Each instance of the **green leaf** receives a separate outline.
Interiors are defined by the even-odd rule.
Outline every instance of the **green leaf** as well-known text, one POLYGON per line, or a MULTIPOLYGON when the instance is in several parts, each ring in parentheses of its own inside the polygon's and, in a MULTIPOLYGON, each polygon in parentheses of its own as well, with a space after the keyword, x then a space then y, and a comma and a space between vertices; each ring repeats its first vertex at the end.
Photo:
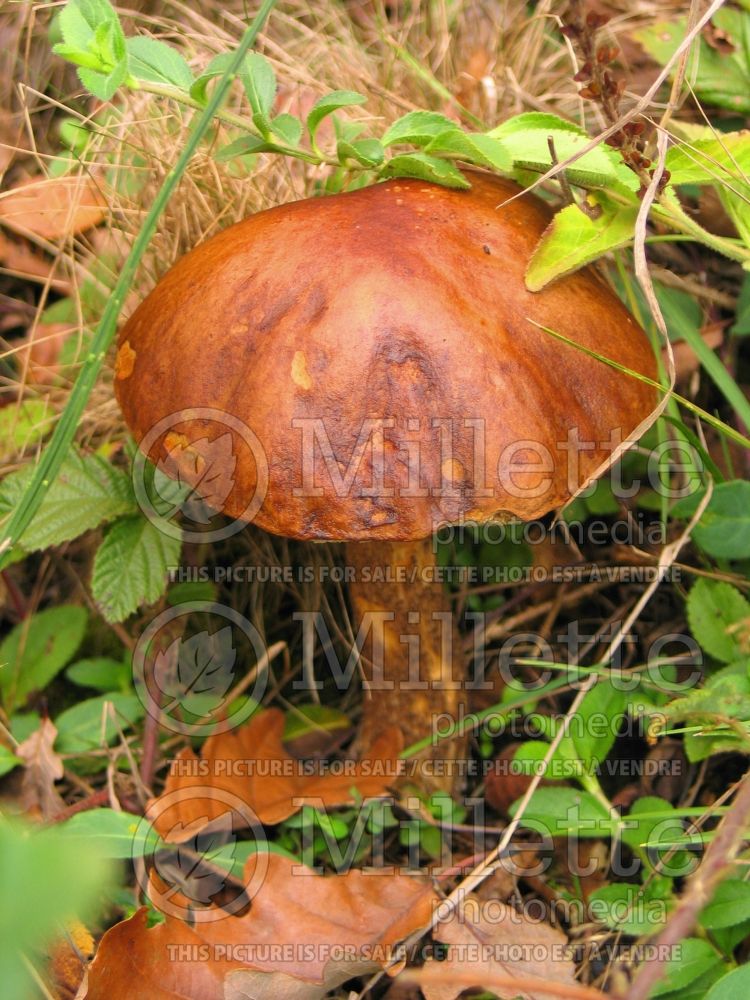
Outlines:
POLYGON ((146 36, 135 36, 127 39, 126 44, 129 57, 130 71, 136 78, 157 83, 168 83, 186 91, 190 91, 193 81, 193 76, 188 64, 179 51, 162 41, 146 36))
POLYGON ((66 677, 74 683, 80 686, 92 688, 105 692, 114 691, 126 691, 132 686, 132 678, 130 666, 125 661, 102 657, 77 661, 66 669, 66 677))
POLYGON ((666 923, 667 903, 662 899, 649 898, 648 893, 635 884, 613 883, 594 891, 589 898, 588 905, 592 918, 612 929, 636 936, 656 934, 666 923))
POLYGON ((278 147, 272 143, 263 138, 250 135, 246 135, 238 138, 225 146, 215 154, 215 159, 220 162, 225 162, 240 156, 257 153, 277 151, 278 147))
POLYGON ((743 965, 724 976, 715 983, 705 996, 705 1000, 737 1000, 750 994, 750 965, 743 965))
POLYGON ((108 74, 97 72, 92 69, 78 68, 78 75, 81 82, 92 95, 103 101, 109 101, 124 83, 128 75, 128 62, 124 60, 108 74))
POLYGON ((622 829, 621 840, 636 851, 646 851, 651 866, 669 878, 681 877, 689 873, 692 869, 691 857, 684 851, 676 851, 672 853, 675 842, 684 840, 685 832, 681 820, 671 803, 654 796, 646 796, 637 800, 631 808, 622 829))
POLYGON ((737 879, 728 879, 719 884, 709 904, 702 910, 699 921, 701 926, 711 931, 735 926, 750 920, 750 883, 737 879))
POLYGON ((219 76, 222 76, 232 61, 233 53, 229 52, 224 52, 217 55, 211 59, 205 69, 192 84, 190 88, 190 96, 204 104, 207 99, 207 90, 209 82, 219 76))
POLYGON ((58 733, 54 747, 61 753, 82 754, 112 743, 118 738, 119 732, 141 719, 144 714, 144 708, 136 694, 114 692, 95 697, 78 703, 61 713, 55 720, 58 733), (108 704, 114 707, 115 721, 111 717, 111 708, 104 709, 108 704), (106 727, 102 722, 106 716, 106 727))
POLYGON ((366 101, 366 97, 360 93, 352 91, 338 90, 325 95, 316 101, 306 119, 306 125, 311 142, 314 146, 319 126, 324 119, 336 111, 346 107, 363 105, 366 101))
POLYGON ((737 634, 729 631, 733 626, 750 618, 750 605, 738 590, 728 583, 701 578, 692 587, 687 599, 687 616, 692 634, 701 647, 714 658, 727 663, 731 663, 743 655, 743 650, 739 642, 737 634))
POLYGON ((292 147, 298 146, 302 133, 302 124, 299 118, 290 114, 281 114, 271 120, 271 132, 274 137, 280 138, 285 145, 292 147))
POLYGON ((651 992, 650 997, 654 998, 660 996, 683 990, 706 973, 722 965, 722 958, 707 941, 697 938, 687 938, 681 942, 674 956, 670 958, 665 967, 664 977, 651 992))
POLYGON ((88 615, 84 608, 74 605, 61 605, 38 612, 14 627, 0 645, 0 692, 14 704, 20 704, 34 691, 43 689, 72 658, 81 644, 87 627, 88 615))
POLYGON ((462 189, 469 189, 471 185, 458 168, 448 161, 438 159, 423 153, 411 153, 397 155, 388 160, 383 171, 383 176, 415 178, 440 184, 448 187, 462 189))
POLYGON ((276 79, 274 71, 270 63, 264 56, 257 52, 251 51, 246 58, 241 71, 240 76, 254 115, 269 116, 275 99, 276 91, 276 79))
MULTIPOLYGON (((534 794, 521 822, 524 827, 552 836, 571 836, 600 838, 609 836, 613 829, 613 820, 607 808, 589 793, 566 787, 553 786, 543 787, 538 788, 534 794)), ((514 803, 510 810, 511 817, 515 814, 518 804, 514 803)))
POLYGON ((745 274, 743 280, 737 304, 736 316, 735 323, 731 329, 731 333, 736 336, 744 336, 750 334, 750 274, 745 274))
MULTIPOLYGON (((750 482, 743 480, 734 480, 715 485, 710 501, 693 530, 692 537, 696 544, 711 556, 724 559, 737 560, 750 558, 750 482)), ((688 520, 695 512, 705 493, 704 489, 678 501, 673 508, 671 514, 675 518, 688 520)))
POLYGON ((140 515, 118 520, 109 530, 95 557, 92 580, 92 594, 107 621, 114 622, 122 621, 142 605, 154 602, 166 592, 168 568, 178 564, 181 548, 181 540, 163 532, 149 520, 140 515))
MULTIPOLYGON (((27 551, 36 551, 61 544, 121 515, 133 513, 137 507, 129 477, 123 472, 114 468, 107 460, 97 454, 85 455, 71 449, 61 468, 60 475, 50 487, 33 521, 19 543, 27 551)), ((28 467, 6 477, 0 486, 0 516, 10 513, 17 507, 34 472, 33 467, 28 467)))
MULTIPOLYGON (((70 48, 86 52, 94 36, 96 24, 89 24, 81 9, 81 5, 73 0, 69 0, 59 13, 57 23, 65 45, 70 48)), ((58 52, 59 45, 53 46, 53 51, 58 52)))
POLYGON ((140 818, 130 813, 118 811, 108 808, 96 808, 77 813, 56 827, 62 836, 78 841, 80 846, 81 840, 95 840, 98 846, 100 855, 110 859, 129 859, 133 856, 134 838, 141 822, 140 818))
MULTIPOLYGON (((557 162, 561 163, 570 156, 586 147, 592 138, 579 126, 551 114, 532 112, 513 117, 488 133, 489 137, 500 140, 517 168, 545 172, 553 166, 549 143, 552 139, 557 162)), ((566 167, 566 175, 570 182, 588 188, 616 188, 626 194, 638 191, 640 182, 635 173, 624 164, 618 152, 603 142, 566 167)))
POLYGON ((473 134, 464 132, 454 126, 451 130, 442 132, 425 146, 425 153, 450 153, 472 164, 493 169, 502 173, 511 174, 514 161, 502 141, 482 134, 473 134))
POLYGON ((599 206, 602 210, 598 218, 593 219, 576 205, 569 205, 557 212, 544 233, 531 258, 526 274, 526 287, 531 291, 538 291, 554 280, 578 269, 612 250, 629 244, 632 240, 638 211, 637 207, 618 205, 601 194, 587 196, 587 203, 592 206, 599 206))
POLYGON ((18 765, 23 762, 13 754, 11 750, 4 745, 0 743, 0 777, 8 773, 18 765))
POLYGON ((687 138, 668 150, 665 164, 670 173, 670 184, 716 184, 746 182, 750 167, 750 130, 715 135, 707 128, 708 138, 687 138))
MULTIPOLYGON (((724 10, 716 13, 712 20, 715 25, 735 38, 735 50, 729 54, 719 52, 712 48, 704 38, 700 37, 687 64, 687 75, 696 94, 701 101, 744 114, 750 113, 750 82, 746 60, 742 52, 742 46, 737 44, 742 35, 742 24, 747 15, 734 11, 724 10)), ((687 19, 680 18, 672 21, 658 21, 632 33, 632 37, 661 65, 667 65, 687 34, 687 19)), ((674 74, 677 63, 673 63, 669 76, 674 74)))
POLYGON ((342 139, 337 143, 337 156, 340 162, 344 164, 347 159, 352 159, 366 167, 377 167, 384 161, 384 150, 382 145, 377 139, 365 139, 350 142, 342 139))
POLYGON ((23 451, 36 442, 44 438, 51 428, 50 420, 51 412, 47 403, 42 400, 26 400, 17 405, 5 406, 0 409, 0 459, 7 459, 23 451))
POLYGON ((617 727, 614 723, 623 716, 628 704, 628 692, 615 688, 610 678, 601 678, 584 697, 579 709, 578 718, 573 720, 571 738, 578 757, 588 771, 595 769, 606 757, 615 742, 617 727), (609 724, 603 726, 599 723, 603 719, 607 719, 609 724))
POLYGON ((460 132, 460 127, 445 116, 436 112, 424 111, 413 111, 400 118, 389 127, 380 140, 384 147, 397 144, 408 144, 420 146, 426 145, 442 133, 456 131, 460 132))
POLYGON ((683 697, 674 699, 660 710, 665 720, 672 722, 687 719, 691 725, 703 723, 699 732, 686 732, 683 745, 690 762, 698 762, 720 752, 735 752, 750 753, 750 735, 744 737, 734 730, 727 728, 725 719, 750 720, 750 678, 747 661, 740 662, 723 668, 708 678, 704 686, 683 697))

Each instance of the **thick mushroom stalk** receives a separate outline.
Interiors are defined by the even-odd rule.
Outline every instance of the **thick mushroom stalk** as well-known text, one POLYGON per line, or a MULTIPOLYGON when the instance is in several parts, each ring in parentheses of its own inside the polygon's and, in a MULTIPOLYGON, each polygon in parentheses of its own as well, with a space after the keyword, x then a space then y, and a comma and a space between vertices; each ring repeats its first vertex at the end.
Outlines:
POLYGON ((405 748, 433 733, 430 747, 407 764, 406 772, 420 788, 457 792, 463 784, 461 762, 466 759, 467 736, 439 738, 439 730, 445 732, 447 720, 458 720, 468 712, 460 639, 452 612, 450 598, 436 575, 436 563, 432 537, 416 542, 355 542, 346 544, 347 565, 353 570, 350 592, 366 688, 362 714, 361 741, 366 748, 374 743, 386 725, 397 724, 402 730, 405 748))

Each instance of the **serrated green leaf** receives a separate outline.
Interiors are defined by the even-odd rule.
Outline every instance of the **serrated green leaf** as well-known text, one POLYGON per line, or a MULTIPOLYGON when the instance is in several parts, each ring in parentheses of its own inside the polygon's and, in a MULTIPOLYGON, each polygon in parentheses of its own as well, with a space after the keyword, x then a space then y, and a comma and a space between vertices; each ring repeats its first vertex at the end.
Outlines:
POLYGON ((232 60, 232 52, 224 52, 217 55, 211 59, 204 70, 195 80, 190 88, 190 96, 196 100, 205 103, 207 96, 207 88, 210 81, 218 76, 222 76, 232 60))
POLYGON ((178 563, 181 549, 181 540, 163 532, 150 521, 140 515, 120 519, 110 528, 95 557, 92 579, 92 594, 107 621, 114 622, 122 621, 144 604, 152 603, 165 593, 167 584, 167 570, 178 563))
POLYGON ((145 715, 143 706, 135 694, 114 692, 83 701, 62 712, 54 721, 58 731, 55 747, 58 752, 71 754, 86 753, 103 745, 111 744, 119 736, 119 731, 140 720, 145 715), (106 705, 113 706, 115 719, 111 718, 111 709, 105 709, 106 705))
POLYGON ((348 159, 352 159, 366 167, 377 167, 384 161, 384 150, 382 144, 377 140, 371 139, 356 140, 352 142, 342 139, 337 143, 337 156, 340 162, 344 163, 348 159))
POLYGON ((261 115, 267 118, 270 114, 276 95, 276 79, 274 71, 269 61, 264 56, 257 52, 251 51, 247 56, 240 72, 240 76, 254 115, 261 115))
MULTIPOLYGON (((489 137, 500 140, 516 167, 545 173, 553 164, 548 140, 553 142, 557 162, 562 162, 588 145, 592 138, 576 125, 550 114, 526 113, 510 119, 488 133, 489 137)), ((625 165, 617 151, 603 142, 566 167, 566 176, 572 183, 589 188, 617 188, 626 194, 638 191, 640 182, 636 174, 625 165)))
POLYGON ((108 74, 101 73, 90 69, 79 67, 78 74, 82 84, 92 95, 105 102, 110 100, 126 80, 128 73, 128 62, 124 60, 108 74))
POLYGON ((512 157, 501 140, 481 134, 466 133, 454 126, 451 130, 440 133, 425 146, 425 153, 451 153, 466 161, 479 166, 491 168, 502 173, 510 174, 513 167, 512 157))
MULTIPOLYGON (((34 519, 20 541, 21 547, 27 551, 34 551, 61 544, 119 516, 133 513, 137 508, 130 480, 124 472, 116 469, 103 457, 96 455, 84 455, 72 449, 63 465, 59 476, 48 490, 34 519)), ((0 485, 0 516, 11 513, 20 502, 34 470, 30 466, 6 477, 0 485)))
POLYGON ((18 453, 22 452, 31 445, 44 438, 51 429, 49 405, 42 400, 26 400, 15 406, 11 405, 0 408, 0 459, 5 460, 18 453))
POLYGON ((14 627, 0 645, 0 688, 9 710, 12 705, 21 705, 33 691, 42 690, 71 660, 82 642, 88 622, 88 615, 85 609, 76 605, 60 605, 39 612, 14 627))
POLYGON ((538 291, 554 280, 572 272, 593 261, 612 250, 626 245, 632 240, 638 211, 636 206, 621 206, 599 193, 587 197, 589 206, 599 206, 602 210, 600 215, 594 220, 576 205, 569 205, 558 211, 544 233, 531 258, 526 274, 526 287, 531 291, 538 291))
POLYGON ((299 143, 302 133, 302 122, 296 116, 289 114, 281 114, 270 121, 272 135, 282 140, 285 145, 292 147, 296 147, 299 143))
POLYGON ((716 753, 733 751, 748 754, 750 750, 750 735, 743 738, 741 734, 725 725, 727 719, 735 719, 745 722, 750 720, 750 680, 747 659, 730 666, 724 667, 708 678, 703 687, 692 691, 686 696, 675 699, 659 710, 669 722, 688 720, 691 725, 702 723, 700 731, 688 731, 684 738, 684 747, 689 761, 693 763, 703 760, 716 753))
POLYGON ((257 113, 252 114, 252 121, 255 127, 262 136, 270 140, 272 128, 270 118, 267 114, 257 113))
MULTIPOLYGON (((80 6, 75 0, 71 0, 61 9, 57 22, 61 35, 66 46, 73 50, 79 50, 86 53, 90 43, 94 37, 95 25, 91 25, 84 16, 80 6)), ((57 51, 58 47, 54 45, 53 50, 57 51)))
POLYGON ((54 53, 69 62, 79 67, 95 71, 99 71, 103 69, 101 58, 97 55, 82 49, 62 43, 59 43, 52 47, 54 53))
MULTIPOLYGON (((750 558, 750 482, 743 480, 733 480, 715 485, 708 505, 692 532, 692 538, 701 549, 716 558, 740 560, 750 558)), ((672 518, 688 520, 694 514, 705 493, 703 489, 678 501, 671 511, 672 518)))
POLYGON ((189 92, 193 82, 193 76, 188 64, 179 51, 162 41, 146 36, 135 36, 127 39, 126 44, 130 62, 130 71, 136 78, 159 83, 169 83, 189 92))
POLYGON ((719 184, 726 182, 746 181, 750 168, 750 131, 745 131, 722 133, 709 138, 695 138, 689 137, 667 151, 665 166, 670 172, 670 184, 719 184))
POLYGON ((419 152, 396 155, 386 162, 383 172, 383 176, 394 177, 408 177, 437 183, 447 187, 459 189, 468 189, 472 186, 458 168, 448 161, 433 157, 419 152))
POLYGON ((692 634, 701 647, 712 657, 725 663, 733 663, 748 651, 742 649, 736 629, 732 631, 733 627, 750 619, 750 604, 734 586, 724 582, 701 578, 691 588, 687 601, 687 616, 692 634))
POLYGON ((306 119, 306 125, 310 140, 314 144, 319 126, 324 119, 336 111, 346 107, 362 105, 366 102, 365 96, 357 92, 352 91, 338 90, 325 95, 316 101, 306 119))
POLYGON ((389 127, 381 139, 383 146, 398 144, 426 145, 443 132, 460 131, 456 123, 440 113, 426 111, 413 111, 400 118, 389 127))

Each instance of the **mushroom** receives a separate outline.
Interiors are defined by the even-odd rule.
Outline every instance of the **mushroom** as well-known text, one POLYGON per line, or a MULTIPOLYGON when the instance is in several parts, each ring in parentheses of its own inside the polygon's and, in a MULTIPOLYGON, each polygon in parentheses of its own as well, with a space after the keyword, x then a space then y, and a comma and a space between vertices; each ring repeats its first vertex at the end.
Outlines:
MULTIPOLYGON (((345 542, 355 629, 368 638, 360 653, 366 684, 361 737, 366 746, 394 720, 401 726, 407 745, 429 736, 438 715, 458 719, 469 710, 461 647, 449 598, 435 571, 434 531, 447 523, 536 518, 562 505, 611 461, 613 449, 645 420, 656 405, 654 389, 585 353, 590 349, 653 379, 656 361, 644 332, 593 269, 583 269, 532 295, 524 286, 526 264, 551 218, 548 208, 510 181, 470 171, 471 190, 454 190, 413 179, 391 180, 345 194, 302 200, 257 213, 202 243, 171 267, 121 330, 115 369, 116 393, 128 426, 152 460, 163 464, 170 454, 179 476, 195 476, 201 460, 198 443, 229 432, 233 448, 219 451, 218 472, 230 485, 210 502, 232 518, 248 518, 272 533, 298 539, 345 542), (237 426, 248 427, 261 453, 241 439, 237 426), (556 330, 585 349, 559 341, 540 327, 556 330), (211 412, 227 414, 227 427, 213 423, 211 412)), ((432 745, 419 780, 429 787, 456 788, 467 746, 464 737, 432 745)))

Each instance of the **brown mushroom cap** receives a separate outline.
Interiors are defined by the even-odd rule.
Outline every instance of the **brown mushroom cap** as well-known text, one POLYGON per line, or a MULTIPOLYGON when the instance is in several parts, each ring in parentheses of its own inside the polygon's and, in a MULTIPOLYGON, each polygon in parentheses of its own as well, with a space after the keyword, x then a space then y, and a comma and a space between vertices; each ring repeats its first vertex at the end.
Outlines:
POLYGON ((349 193, 286 204, 257 214, 211 238, 178 261, 134 313, 121 332, 115 372, 116 393, 128 424, 155 463, 171 449, 181 473, 198 475, 202 442, 230 433, 232 445, 213 459, 231 485, 215 506, 234 517, 242 517, 258 486, 258 446, 263 448, 269 471, 264 500, 253 520, 264 529, 290 537, 338 540, 423 538, 445 522, 515 516, 530 520, 562 504, 609 458, 618 434, 625 438, 647 417, 657 401, 653 389, 547 334, 529 320, 552 329, 626 367, 653 378, 656 364, 647 338, 621 303, 592 270, 582 270, 534 294, 524 288, 524 271, 550 216, 546 207, 530 194, 497 208, 521 190, 511 182, 471 172, 471 191, 458 191, 414 180, 393 180, 349 193), (181 411, 200 406, 231 415, 230 427, 208 417, 180 421, 181 411), (239 420, 250 429, 255 451, 237 431, 239 420))

